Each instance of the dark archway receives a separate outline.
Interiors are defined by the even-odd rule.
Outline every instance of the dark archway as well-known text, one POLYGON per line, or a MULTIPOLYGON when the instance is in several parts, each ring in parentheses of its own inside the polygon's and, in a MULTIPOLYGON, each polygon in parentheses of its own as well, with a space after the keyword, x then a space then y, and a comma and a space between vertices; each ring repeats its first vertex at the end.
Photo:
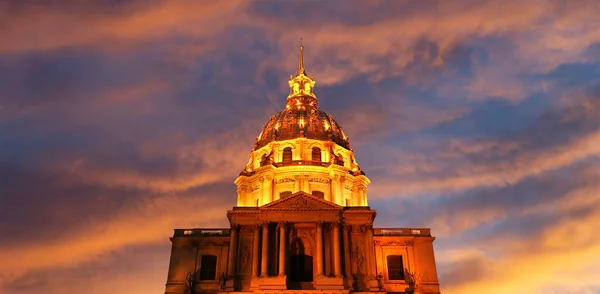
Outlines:
POLYGON ((291 247, 289 268, 290 270, 290 281, 295 283, 300 282, 313 282, 313 258, 311 255, 307 255, 306 252, 305 247, 300 238, 297 238, 292 242, 291 247))

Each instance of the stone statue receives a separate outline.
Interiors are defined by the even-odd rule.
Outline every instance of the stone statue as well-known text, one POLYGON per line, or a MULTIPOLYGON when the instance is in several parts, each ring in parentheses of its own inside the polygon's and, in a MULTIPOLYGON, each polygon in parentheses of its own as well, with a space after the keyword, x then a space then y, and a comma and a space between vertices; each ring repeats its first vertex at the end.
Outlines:
POLYGON ((222 290, 224 290, 226 285, 227 277, 224 272, 222 272, 219 278, 220 288, 222 290))
POLYGON ((361 251, 360 247, 356 246, 354 251, 353 254, 354 259, 354 263, 356 267, 356 271, 354 272, 363 272, 363 267, 364 257, 361 251))
POLYGON ((304 90, 306 93, 310 93, 310 89, 311 87, 310 83, 306 82, 304 85, 304 90))
POLYGON ((186 283, 187 281, 185 293, 194 294, 195 294, 195 284, 196 279, 195 277, 195 273, 189 272, 188 273, 186 277, 186 283))
POLYGON ((381 292, 384 289, 383 284, 383 276, 381 272, 376 276, 376 279, 378 284, 378 288, 381 292))

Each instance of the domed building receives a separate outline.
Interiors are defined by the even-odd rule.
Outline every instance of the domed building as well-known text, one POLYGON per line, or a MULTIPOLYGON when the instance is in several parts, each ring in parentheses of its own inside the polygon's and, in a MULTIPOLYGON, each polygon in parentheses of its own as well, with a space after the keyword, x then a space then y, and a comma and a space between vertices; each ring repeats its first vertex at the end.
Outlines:
POLYGON ((367 189, 370 181, 357 163, 348 138, 341 127, 333 118, 318 107, 318 100, 314 93, 315 79, 307 75, 303 63, 303 48, 301 45, 298 72, 288 82, 290 90, 284 109, 272 116, 259 133, 246 165, 235 181, 237 188, 237 205, 227 212, 231 228, 209 228, 175 229, 165 294, 230 292, 279 293, 337 293, 362 292, 432 293, 440 293, 433 248, 433 239, 428 228, 372 228, 377 213, 368 206, 367 189))

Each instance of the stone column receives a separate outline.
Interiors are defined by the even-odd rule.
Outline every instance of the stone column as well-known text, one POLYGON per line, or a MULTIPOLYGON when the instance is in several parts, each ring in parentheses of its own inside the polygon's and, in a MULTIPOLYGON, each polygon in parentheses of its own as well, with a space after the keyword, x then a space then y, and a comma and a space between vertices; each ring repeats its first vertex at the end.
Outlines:
POLYGON ((332 245, 333 252, 334 262, 334 274, 337 278, 342 276, 341 268, 340 243, 340 237, 339 222, 335 222, 330 225, 334 226, 332 228, 333 247, 332 245))
POLYGON ((280 235, 279 262, 279 271, 278 275, 280 276, 284 276, 285 274, 286 258, 286 223, 281 221, 278 225, 278 226, 280 230, 280 235))
POLYGON ((345 191, 344 183, 346 179, 344 176, 341 176, 339 180, 339 194, 338 196, 339 202, 338 204, 342 206, 346 206, 345 195, 344 197, 345 191))
POLYGON ((254 227, 253 244, 253 249, 252 270, 252 277, 257 277, 259 273, 259 258, 260 250, 259 252, 260 246, 260 225, 255 225, 254 227))
POLYGON ((295 179, 294 186, 294 191, 291 193, 295 193, 301 190, 301 180, 300 176, 297 175, 293 178, 295 179))
POLYGON ((375 251, 373 240, 373 230, 372 225, 365 225, 366 229, 366 235, 365 233, 366 239, 365 241, 367 253, 366 251, 367 263, 367 273, 371 279, 375 279, 375 276, 378 274, 373 272, 376 271, 375 264, 375 259, 373 255, 374 255, 375 251))
POLYGON ((273 201, 273 194, 272 192, 273 188, 273 182, 272 184, 273 179, 269 176, 266 176, 262 179, 264 180, 263 185, 263 204, 273 201))
POLYGON ((316 239, 316 255, 317 271, 316 275, 318 276, 322 276, 323 274, 323 223, 324 222, 321 221, 317 222, 316 239))
POLYGON ((263 223, 262 232, 262 251, 261 270, 261 277, 269 275, 268 274, 267 270, 268 264, 267 258, 268 256, 268 236, 269 222, 265 222, 263 223))
POLYGON ((351 266, 350 246, 349 237, 349 233, 350 225, 346 223, 343 223, 343 235, 342 239, 343 245, 343 251, 344 257, 343 255, 345 267, 344 271, 345 271, 346 275, 350 275, 352 271, 351 266))
POLYGON ((303 189, 301 189, 307 193, 309 193, 309 177, 311 176, 307 175, 304 175, 303 178, 303 189))
POLYGON ((340 185, 339 181, 340 177, 336 175, 335 175, 332 180, 331 187, 332 185, 332 194, 331 201, 335 203, 335 204, 342 205, 340 199, 339 201, 340 195, 343 192, 339 190, 340 185))
POLYGON ((368 206, 368 201, 366 196, 367 190, 367 189, 365 186, 362 190, 362 194, 363 206, 368 206))
POLYGON ((231 225, 230 236, 230 241, 228 258, 228 262, 227 273, 229 277, 234 277, 235 275, 235 262, 237 259, 237 231, 238 225, 231 225))
POLYGON ((335 186, 336 188, 335 181, 335 176, 330 176, 329 179, 329 190, 330 192, 329 199, 327 199, 327 194, 326 196, 326 200, 333 202, 337 204, 335 201, 335 195, 336 191, 335 186))

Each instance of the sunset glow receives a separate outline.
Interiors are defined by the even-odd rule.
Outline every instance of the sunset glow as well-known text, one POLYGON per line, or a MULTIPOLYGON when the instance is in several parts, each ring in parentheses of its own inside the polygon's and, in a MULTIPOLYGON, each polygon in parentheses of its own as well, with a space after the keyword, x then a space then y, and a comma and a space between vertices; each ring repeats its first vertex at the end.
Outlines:
MULTIPOLYGON (((354 156, 360 160, 360 169, 369 177, 368 204, 377 211, 376 228, 431 228, 441 292, 445 294, 566 293, 600 293, 600 122, 600 1, 272 1, 122 1, 3 1, 0 6, 0 294, 58 294, 83 292, 93 294, 164 293, 173 228, 227 228, 226 210, 235 205, 256 205, 254 198, 238 202, 235 181, 241 171, 251 172, 260 166, 260 158, 247 159, 262 130, 273 114, 290 107, 285 100, 295 92, 318 96, 318 105, 343 126, 342 137, 351 141, 352 150, 341 152, 348 168, 356 170, 354 156), (300 38, 302 43, 306 76, 298 68, 300 38)), ((337 123, 320 116, 319 128, 336 133, 337 123)), ((309 129, 309 118, 302 118, 297 126, 309 129)), ((323 152, 323 161, 331 161, 330 154, 323 152)), ((285 130, 285 123, 273 128, 285 130)))

